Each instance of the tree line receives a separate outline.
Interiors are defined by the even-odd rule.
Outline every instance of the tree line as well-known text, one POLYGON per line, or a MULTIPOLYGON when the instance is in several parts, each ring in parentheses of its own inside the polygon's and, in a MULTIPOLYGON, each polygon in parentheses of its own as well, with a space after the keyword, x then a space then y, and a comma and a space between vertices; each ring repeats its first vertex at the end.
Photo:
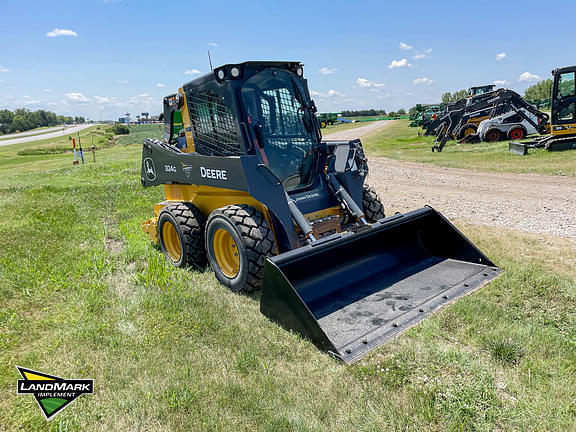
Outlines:
POLYGON ((406 111, 402 108, 396 112, 392 111, 387 114, 385 110, 377 110, 373 109, 365 110, 345 110, 341 112, 342 117, 362 117, 366 116, 371 117, 383 117, 387 116, 394 117, 399 116, 406 115, 406 111))
POLYGON ((12 111, 5 109, 0 110, 0 134, 4 134, 24 131, 41 127, 55 126, 63 124, 80 123, 85 123, 85 118, 80 116, 74 116, 76 117, 58 115, 54 112, 42 110, 32 111, 22 108, 12 111))

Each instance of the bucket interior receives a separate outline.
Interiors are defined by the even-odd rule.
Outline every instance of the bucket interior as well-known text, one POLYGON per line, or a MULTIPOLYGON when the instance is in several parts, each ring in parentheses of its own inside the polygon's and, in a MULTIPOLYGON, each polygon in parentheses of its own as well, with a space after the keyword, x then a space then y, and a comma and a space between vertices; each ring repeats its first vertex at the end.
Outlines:
POLYGON ((413 217, 393 218, 367 231, 327 243, 317 248, 311 247, 291 259, 278 262, 277 267, 284 277, 287 289, 293 289, 334 348, 337 355, 345 360, 356 359, 401 331, 413 325, 443 305, 476 288, 497 275, 498 271, 490 260, 477 249, 445 219, 433 210, 424 210, 413 217))

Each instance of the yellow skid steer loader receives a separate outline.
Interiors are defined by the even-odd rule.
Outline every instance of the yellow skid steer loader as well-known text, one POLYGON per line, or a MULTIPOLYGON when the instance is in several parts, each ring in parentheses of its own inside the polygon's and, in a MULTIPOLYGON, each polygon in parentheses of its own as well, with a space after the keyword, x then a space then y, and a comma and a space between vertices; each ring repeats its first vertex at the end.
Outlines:
POLYGON ((177 93, 164 98, 165 140, 146 140, 143 147, 141 177, 144 188, 163 184, 166 200, 154 206, 154 217, 144 222, 143 227, 174 265, 204 268, 208 262, 218 280, 233 291, 254 291, 262 288, 261 312, 287 329, 294 330, 343 361, 352 362, 455 299, 474 290, 496 276, 501 271, 437 211, 427 207, 408 213, 386 217, 378 194, 365 183, 369 167, 360 141, 325 141, 322 135, 300 62, 249 62, 220 66, 212 72, 183 85, 177 93))

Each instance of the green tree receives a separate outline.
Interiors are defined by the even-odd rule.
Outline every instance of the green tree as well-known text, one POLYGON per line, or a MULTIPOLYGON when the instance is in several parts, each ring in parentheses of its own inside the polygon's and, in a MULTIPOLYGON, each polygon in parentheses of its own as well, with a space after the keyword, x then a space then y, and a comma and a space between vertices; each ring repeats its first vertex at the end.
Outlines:
POLYGON ((468 91, 466 90, 460 90, 456 92, 452 95, 453 100, 452 101, 452 102, 456 102, 467 97, 468 95, 468 91))
POLYGON ((553 79, 547 79, 538 82, 531 86, 526 89, 524 94, 524 98, 531 101, 541 99, 547 99, 551 98, 553 79))
POLYGON ((4 134, 8 133, 11 129, 12 124, 14 115, 13 114, 10 110, 4 109, 0 111, 0 132, 4 134))
POLYGON ((460 90, 453 93, 453 94, 449 92, 443 94, 442 97, 442 103, 445 103, 456 102, 459 100, 466 98, 468 95, 468 91, 466 90, 460 90))

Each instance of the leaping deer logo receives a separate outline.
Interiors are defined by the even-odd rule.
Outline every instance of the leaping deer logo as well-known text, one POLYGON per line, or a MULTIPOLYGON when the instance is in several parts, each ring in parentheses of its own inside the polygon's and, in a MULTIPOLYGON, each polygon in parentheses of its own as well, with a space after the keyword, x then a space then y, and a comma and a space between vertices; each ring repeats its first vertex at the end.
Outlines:
POLYGON ((156 176, 153 162, 150 158, 146 158, 144 161, 145 170, 146 176, 150 182, 156 179, 156 176))

